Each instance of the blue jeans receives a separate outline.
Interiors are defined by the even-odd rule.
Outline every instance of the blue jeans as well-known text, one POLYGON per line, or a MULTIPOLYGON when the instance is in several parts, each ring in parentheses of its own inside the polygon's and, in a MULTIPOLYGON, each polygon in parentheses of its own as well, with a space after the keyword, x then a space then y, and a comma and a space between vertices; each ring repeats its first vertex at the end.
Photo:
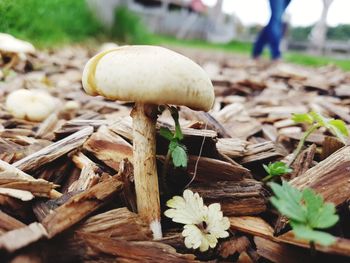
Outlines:
POLYGON ((271 59, 275 60, 281 57, 281 53, 279 48, 282 37, 283 32, 282 27, 282 17, 284 12, 289 4, 291 0, 269 0, 270 4, 271 12, 271 17, 267 25, 263 29, 260 33, 255 43, 254 44, 252 57, 255 58, 259 57, 261 55, 266 44, 268 44, 270 48, 271 54, 271 59))

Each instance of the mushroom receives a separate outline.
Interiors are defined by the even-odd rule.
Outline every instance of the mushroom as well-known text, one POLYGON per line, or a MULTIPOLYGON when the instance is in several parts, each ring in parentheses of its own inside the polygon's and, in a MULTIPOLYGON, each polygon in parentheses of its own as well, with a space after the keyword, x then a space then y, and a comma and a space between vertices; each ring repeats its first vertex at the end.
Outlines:
POLYGON ((26 119, 32 121, 41 121, 47 118, 55 109, 57 103, 55 99, 50 95, 44 92, 37 90, 32 90, 20 89, 11 93, 7 96, 5 105, 7 110, 14 116, 17 118, 26 119))
POLYGON ((213 86, 209 78, 201 67, 188 58, 165 48, 154 46, 123 46, 118 48, 99 53, 89 60, 85 67, 82 80, 85 91, 91 95, 101 95, 112 100, 130 101, 135 102, 131 115, 133 119, 133 154, 134 176, 138 212, 149 224, 155 240, 162 237, 160 218, 160 207, 156 158, 156 122, 158 110, 158 105, 170 104, 187 106, 195 110, 207 111, 211 109, 215 98, 213 86))
POLYGON ((22 56, 22 58, 25 53, 32 53, 36 52, 34 47, 31 43, 17 39, 11 35, 3 33, 0 33, 0 55, 3 56, 7 56, 11 57, 11 60, 3 68, 8 69, 12 67, 17 63, 20 58, 20 56, 22 56))
POLYGON ((98 51, 98 53, 106 51, 117 48, 119 46, 116 43, 112 42, 107 42, 103 43, 100 47, 98 51))

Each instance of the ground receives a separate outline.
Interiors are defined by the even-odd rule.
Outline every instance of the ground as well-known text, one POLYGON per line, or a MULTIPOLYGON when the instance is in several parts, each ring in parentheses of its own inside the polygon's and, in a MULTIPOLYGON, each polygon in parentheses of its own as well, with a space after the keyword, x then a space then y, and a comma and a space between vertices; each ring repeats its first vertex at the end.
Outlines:
MULTIPOLYGON (((293 164, 293 172, 283 178, 298 188, 310 187, 337 206, 341 221, 329 231, 337 237, 336 243, 329 247, 316 246, 316 255, 310 254, 308 242, 298 240, 281 221, 269 202, 270 188, 260 180, 267 175, 262 166, 276 160, 288 161, 306 126, 291 122, 292 113, 304 113, 314 110, 326 116, 343 119, 349 128, 350 118, 350 74, 334 66, 310 68, 283 63, 272 64, 267 61, 255 62, 244 56, 199 49, 174 48, 179 52, 189 56, 206 70, 215 87, 216 101, 210 113, 195 112, 182 106, 180 110, 180 121, 189 155, 188 169, 170 169, 165 182, 169 191, 161 191, 162 212, 166 209, 164 202, 175 194, 182 195, 183 188, 194 178, 189 188, 203 197, 206 204, 220 203, 224 214, 230 221, 230 237, 220 240, 216 248, 203 253, 186 248, 181 237, 182 226, 163 217, 162 223, 165 239, 152 241, 151 234, 145 222, 135 214, 135 197, 133 189, 132 162, 131 105, 89 96, 82 89, 81 78, 84 65, 97 50, 78 46, 71 46, 50 51, 39 51, 22 59, 16 66, 2 71, 0 86, 0 153, 2 176, 0 189, 22 189, 19 193, 14 191, 0 192, 0 241, 1 257, 7 260, 32 260, 36 262, 111 262, 117 259, 124 262, 140 261, 145 262, 191 262, 196 260, 209 260, 249 262, 268 260, 274 262, 298 262, 302 256, 304 262, 319 259, 345 261, 350 252, 348 209, 349 189, 349 148, 322 128, 307 139, 305 150, 293 164), (38 122, 14 117, 4 105, 8 94, 22 88, 31 90, 38 89, 55 97, 55 110, 43 121, 38 122), (274 236, 274 228, 280 233, 274 236)), ((160 135, 157 139, 158 168, 161 169, 168 144, 160 135)), ((165 114, 158 118, 158 126, 173 128, 172 118, 165 114)), ((5 55, 3 63, 8 61, 5 55)))

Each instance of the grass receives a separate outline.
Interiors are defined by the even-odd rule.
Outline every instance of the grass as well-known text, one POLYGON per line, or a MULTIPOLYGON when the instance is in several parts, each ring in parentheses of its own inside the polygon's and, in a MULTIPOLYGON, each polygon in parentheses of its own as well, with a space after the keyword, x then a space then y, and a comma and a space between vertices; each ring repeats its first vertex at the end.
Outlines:
POLYGON ((251 49, 251 44, 237 41, 232 41, 226 44, 217 44, 206 42, 202 40, 180 40, 173 37, 163 36, 153 36, 152 39, 152 43, 157 44, 161 44, 178 46, 194 48, 209 49, 214 50, 218 50, 235 53, 245 54, 249 54, 249 53, 251 49))
MULTIPOLYGON (((225 44, 216 44, 212 43, 204 42, 200 40, 179 40, 175 38, 171 37, 159 36, 154 36, 152 43, 185 47, 206 49, 211 50, 223 51, 231 53, 236 53, 245 55, 249 56, 252 48, 252 44, 237 41, 233 41, 229 43, 225 44)), ((328 57, 314 56, 301 53, 291 52, 286 52, 283 58, 286 62, 298 64, 307 66, 318 67, 329 65, 335 65, 345 70, 350 70, 350 60, 336 59, 328 57)), ((268 58, 268 52, 265 50, 264 57, 268 58)))
POLYGON ((95 18, 91 14, 86 5, 85 0, 0 0, 0 32, 12 34, 20 38, 28 40, 40 47, 44 47, 75 42, 79 42, 91 37, 98 35, 102 28, 95 18))
POLYGON ((350 60, 346 59, 336 59, 328 57, 324 57, 308 55, 300 53, 291 52, 287 52, 284 57, 287 62, 298 64, 315 67, 321 67, 327 65, 335 65, 342 69, 346 71, 350 71, 350 60))
POLYGON ((114 24, 109 33, 112 38, 116 38, 119 41, 123 43, 134 44, 149 44, 153 36, 148 30, 141 19, 138 15, 132 12, 125 7, 118 7, 115 12, 115 20, 114 24))
MULTIPOLYGON (((92 15, 87 6, 85 0, 0 0, 0 32, 9 33, 15 36, 29 41, 38 47, 49 47, 77 42, 86 42, 87 39, 101 37, 105 39, 111 38, 116 38, 122 42, 132 44, 160 44, 213 50, 243 54, 249 56, 252 46, 250 43, 235 41, 225 44, 216 44, 204 42, 201 40, 179 40, 173 37, 156 36, 149 33, 142 22, 137 15, 123 8, 116 10, 117 17, 115 26, 108 32, 103 31, 102 27, 92 15)), ((350 70, 350 61, 323 57, 312 56, 299 53, 287 52, 284 56, 284 60, 288 62, 316 67, 333 64, 345 70, 350 70)), ((263 56, 268 57, 268 52, 265 52, 263 56)))

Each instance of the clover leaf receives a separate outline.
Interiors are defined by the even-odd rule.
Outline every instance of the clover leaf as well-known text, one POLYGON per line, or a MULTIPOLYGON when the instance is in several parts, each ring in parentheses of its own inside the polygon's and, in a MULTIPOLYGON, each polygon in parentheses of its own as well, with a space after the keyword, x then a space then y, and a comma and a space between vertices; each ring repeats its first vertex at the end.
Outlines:
POLYGON ((301 191, 293 187, 284 180, 281 185, 271 182, 270 186, 275 196, 271 197, 270 201, 277 209, 280 213, 288 218, 294 234, 297 238, 320 244, 326 246, 333 244, 336 240, 335 237, 328 233, 317 230, 320 229, 326 229, 338 223, 339 217, 336 213, 335 205, 331 203, 325 203, 322 197, 314 192, 312 189, 307 188, 301 191))

